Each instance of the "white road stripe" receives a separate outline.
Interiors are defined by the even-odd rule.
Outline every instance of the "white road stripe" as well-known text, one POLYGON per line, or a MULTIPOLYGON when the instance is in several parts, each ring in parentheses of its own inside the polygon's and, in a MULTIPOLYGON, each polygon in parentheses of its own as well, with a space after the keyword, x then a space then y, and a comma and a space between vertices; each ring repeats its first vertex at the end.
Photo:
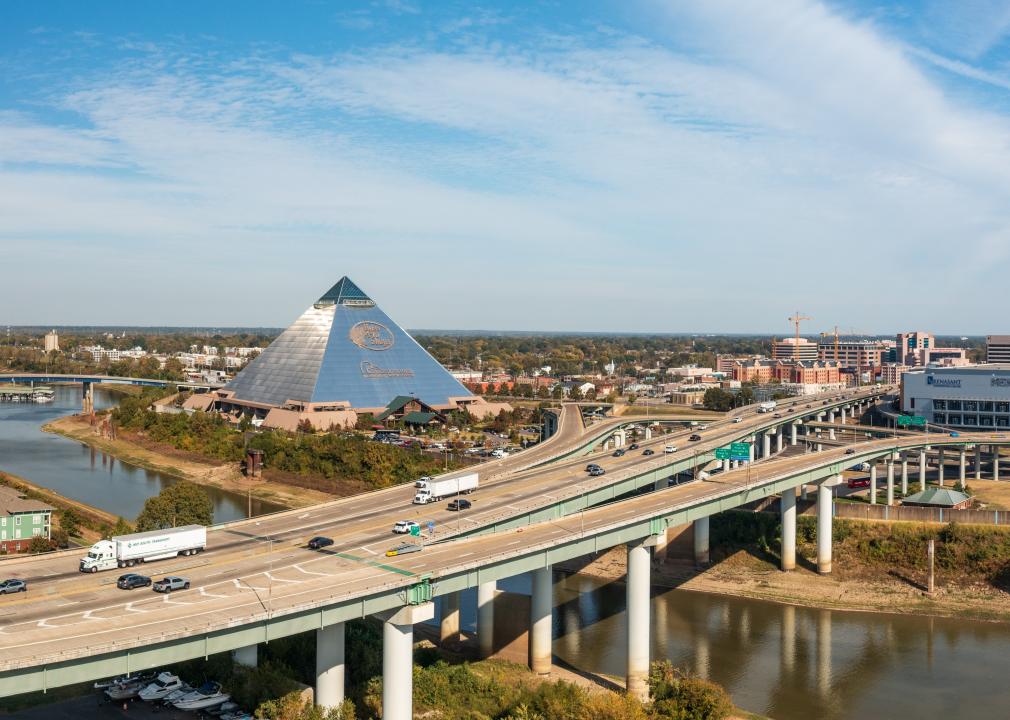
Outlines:
POLYGON ((379 553, 370 549, 370 548, 362 546, 358 549, 364 550, 369 553, 373 555, 378 555, 379 553))

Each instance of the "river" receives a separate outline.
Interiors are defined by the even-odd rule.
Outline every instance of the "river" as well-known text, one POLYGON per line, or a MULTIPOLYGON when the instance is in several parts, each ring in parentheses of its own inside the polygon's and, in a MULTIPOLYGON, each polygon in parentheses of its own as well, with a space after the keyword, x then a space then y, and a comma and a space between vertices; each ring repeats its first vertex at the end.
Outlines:
MULTIPOLYGON (((738 706, 779 720, 909 718, 917 720, 986 719, 1010 715, 1010 683, 1006 683, 1006 658, 1010 657, 1010 625, 954 619, 936 619, 906 614, 884 614, 823 611, 689 591, 655 589, 652 601, 652 658, 665 658, 727 688, 738 706)), ((40 431, 41 424, 79 409, 79 387, 60 387, 51 405, 0 405, 0 468, 66 495, 128 518, 135 517, 146 499, 176 479, 129 465, 66 438, 40 431)), ((553 647, 556 658, 579 670, 623 677, 625 658, 625 589, 622 583, 608 583, 584 576, 555 573, 553 647)), ((245 516, 245 497, 210 488, 217 522, 245 516)), ((463 627, 475 629, 475 591, 464 594, 461 605, 463 627)), ((499 583, 501 589, 529 594, 529 577, 522 575, 499 583)), ((96 408, 114 404, 113 396, 97 391, 96 408)), ((273 509, 254 502, 254 513, 273 509)))
MULTIPOLYGON (((55 386, 55 401, 48 404, 22 404, 0 403, 0 470, 14 474, 66 496, 131 520, 139 514, 146 499, 157 494, 165 487, 177 482, 176 477, 128 464, 74 440, 42 431, 41 426, 50 421, 80 410, 81 386, 55 386)), ((205 486, 213 502, 215 523, 247 517, 247 498, 243 495, 205 486)), ((100 409, 116 405, 116 395, 98 389, 95 393, 95 408, 100 409)), ((254 515, 281 509, 278 505, 252 500, 252 510, 254 515)))

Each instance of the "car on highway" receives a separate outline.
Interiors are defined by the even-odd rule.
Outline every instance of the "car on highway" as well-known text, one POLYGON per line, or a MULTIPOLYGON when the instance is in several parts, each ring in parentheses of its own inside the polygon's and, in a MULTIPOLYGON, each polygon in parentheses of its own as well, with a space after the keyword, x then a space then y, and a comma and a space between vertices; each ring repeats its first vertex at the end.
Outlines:
POLYGON ((640 447, 638 443, 633 443, 629 445, 628 450, 636 450, 640 447))
POLYGON ((774 419, 779 419, 783 416, 779 413, 775 413, 773 416, 774 419))
POLYGON ((811 404, 807 404, 805 407, 808 409, 812 407, 812 405, 811 404))
POLYGON ((870 487, 870 478, 851 478, 847 480, 847 484, 850 489, 859 488, 870 487))
POLYGON ((613 452, 612 456, 615 457, 622 457, 624 456, 626 452, 624 449, 618 448, 613 452))
POLYGON ((592 473, 595 470, 600 469, 599 465, 595 463, 591 463, 586 466, 586 472, 592 473))
POLYGON ((415 530, 419 533, 420 527, 416 521, 397 521, 393 527, 392 532, 396 534, 412 534, 415 530))
POLYGON ((734 423, 738 423, 742 422, 743 418, 739 417, 735 417, 732 421, 734 423))
POLYGON ((949 433, 950 438, 951 437, 960 437, 960 433, 956 432, 957 431, 953 431, 949 433))
POLYGON ((308 541, 307 546, 309 549, 318 550, 328 546, 333 545, 334 541, 330 538, 323 536, 316 536, 308 541))
POLYGON ((601 467, 598 466, 589 471, 589 475, 593 477, 601 476, 605 474, 605 470, 601 467))
POLYGON ((699 441, 703 438, 698 434, 693 434, 689 437, 689 441, 699 441))
POLYGON ((850 447, 845 450, 845 455, 850 455, 855 454, 855 449, 850 447))
POLYGON ((139 587, 149 587, 153 584, 151 578, 134 573, 128 573, 121 576, 117 579, 117 587, 120 589, 133 589, 139 587))
POLYGON ((460 511, 469 509, 472 507, 472 503, 468 500, 460 498, 456 498, 448 504, 447 509, 451 511, 460 511))
POLYGON ((404 543, 386 551, 386 556, 389 557, 417 552, 421 551, 424 547, 410 543, 404 543))
POLYGON ((646 448, 642 453, 643 456, 650 456, 654 454, 654 450, 650 448, 646 448))
POLYGON ((664 448, 664 453, 669 454, 673 453, 677 451, 677 446, 675 445, 666 445, 664 448))
POLYGON ((26 592, 27 588, 27 584, 25 581, 18 579, 8 579, 0 582, 0 594, 8 594, 20 592, 26 592))
POLYGON ((153 583, 152 590, 161 593, 170 593, 176 590, 188 590, 190 587, 190 581, 185 578, 177 576, 168 576, 153 583))

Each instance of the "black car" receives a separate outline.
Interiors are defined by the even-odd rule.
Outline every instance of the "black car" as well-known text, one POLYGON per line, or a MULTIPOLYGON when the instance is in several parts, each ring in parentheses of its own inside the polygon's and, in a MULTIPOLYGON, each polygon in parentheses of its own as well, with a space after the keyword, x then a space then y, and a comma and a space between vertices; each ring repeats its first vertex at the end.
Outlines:
POLYGON ((633 443, 629 445, 628 450, 636 450, 640 447, 638 443, 633 443))
POLYGON ((620 457, 624 456, 626 451, 623 449, 618 448, 620 449, 615 450, 613 454, 613 457, 620 457))
POLYGON ((25 581, 17 579, 9 579, 0 582, 0 594, 7 594, 21 592, 25 592, 27 589, 27 585, 25 581))
POLYGON ((134 573, 129 573, 119 577, 117 581, 117 587, 121 589, 133 589, 139 587, 149 587, 153 584, 151 578, 134 573))
POLYGON ((855 454, 855 449, 850 447, 845 450, 845 455, 850 455, 855 454))
POLYGON ((650 456, 654 454, 654 450, 650 448, 646 448, 642 453, 643 456, 650 456))
POLYGON ((460 498, 452 501, 448 504, 447 509, 451 511, 460 511, 472 508, 472 505, 470 501, 465 499, 460 498))
POLYGON ((690 441, 699 441, 703 438, 698 434, 692 434, 689 438, 690 441))
POLYGON ((335 542, 330 538, 322 536, 316 536, 307 542, 307 548, 317 550, 331 545, 335 542))
POLYGON ((594 463, 590 463, 590 464, 586 466, 586 472, 592 473, 593 472, 597 470, 601 469, 599 465, 594 463))

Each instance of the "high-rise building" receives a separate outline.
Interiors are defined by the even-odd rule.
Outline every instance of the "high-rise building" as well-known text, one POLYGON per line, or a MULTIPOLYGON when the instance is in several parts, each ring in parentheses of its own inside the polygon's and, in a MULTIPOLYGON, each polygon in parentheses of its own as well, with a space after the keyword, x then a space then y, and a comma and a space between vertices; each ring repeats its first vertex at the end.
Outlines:
POLYGON ((818 359, 818 345, 805 338, 799 338, 798 345, 796 338, 783 338, 774 342, 772 348, 772 358, 784 360, 799 360, 801 361, 818 359))
POLYGON ((986 363, 1010 363, 1010 335, 991 335, 986 337, 986 363))
POLYGON ((54 329, 45 335, 44 340, 44 349, 46 353, 54 351, 59 351, 59 338, 57 333, 54 329))
MULTIPOLYGON (((886 354, 890 352, 890 342, 877 340, 840 340, 837 344, 837 360, 840 366, 867 370, 880 367, 886 354)), ((825 338, 819 345, 819 359, 835 361, 836 357, 836 345, 834 339, 825 338)))
POLYGON ((936 340, 932 333, 920 331, 897 333, 896 340, 896 363, 911 366, 919 366, 928 364, 928 352, 936 347, 936 340))

